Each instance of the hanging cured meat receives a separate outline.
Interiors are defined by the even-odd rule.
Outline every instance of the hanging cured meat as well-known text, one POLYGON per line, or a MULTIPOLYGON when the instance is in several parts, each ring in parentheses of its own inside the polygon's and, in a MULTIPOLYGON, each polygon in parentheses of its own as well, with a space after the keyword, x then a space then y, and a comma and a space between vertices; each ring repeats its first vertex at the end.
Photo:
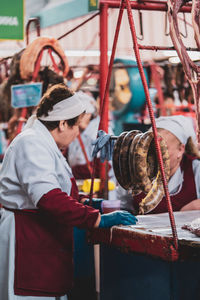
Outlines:
MULTIPOLYGON (((200 66, 196 65, 190 58, 184 45, 179 31, 178 24, 178 13, 183 5, 188 1, 184 0, 168 0, 168 15, 170 27, 170 35, 175 48, 177 52, 184 69, 184 71, 192 89, 196 111, 197 127, 197 131, 198 141, 200 144, 200 66)), ((192 20, 195 40, 198 48, 200 49, 200 4, 199 0, 192 0, 192 20)))
MULTIPOLYGON (((139 214, 146 214, 153 210, 160 202, 164 196, 164 192, 160 170, 156 156, 153 133, 148 131, 144 133, 137 130, 133 130, 129 132, 122 132, 115 142, 113 153, 113 169, 118 182, 125 190, 132 190, 132 195, 134 196, 144 191, 144 197, 139 205, 139 214)), ((165 141, 160 138, 160 145, 167 182, 169 180, 170 166, 169 155, 165 141)))
POLYGON ((58 41, 55 38, 51 37, 37 37, 32 43, 27 46, 22 55, 20 61, 20 74, 22 79, 30 80, 32 77, 35 67, 38 58, 40 53, 43 49, 49 48, 59 56, 63 70, 63 76, 66 76, 69 70, 68 61, 66 56, 58 41))
POLYGON ((200 237, 200 218, 196 218, 198 219, 194 219, 191 223, 185 224, 182 226, 182 229, 184 229, 188 230, 194 234, 200 237))

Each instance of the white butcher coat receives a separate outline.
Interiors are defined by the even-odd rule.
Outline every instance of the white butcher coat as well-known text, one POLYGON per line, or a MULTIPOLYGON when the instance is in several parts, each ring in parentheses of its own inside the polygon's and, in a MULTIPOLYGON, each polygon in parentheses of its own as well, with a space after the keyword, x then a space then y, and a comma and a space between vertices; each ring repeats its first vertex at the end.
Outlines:
MULTIPOLYGON (((92 142, 96 140, 100 119, 98 115, 96 118, 92 119, 86 128, 81 134, 81 138, 83 142, 88 159, 91 162, 93 159, 92 154, 94 146, 93 144, 92 146, 92 142)), ((77 165, 82 165, 86 164, 86 160, 81 147, 78 139, 77 138, 69 145, 68 150, 68 161, 70 166, 73 167, 77 165)), ((109 191, 109 200, 116 200, 116 190, 111 190, 113 191, 109 191)), ((109 171, 109 178, 116 183, 116 180, 112 166, 111 165, 111 169, 109 171)), ((111 128, 109 128, 109 134, 113 134, 113 132, 111 128)), ((112 160, 108 162, 112 165, 112 160)))
MULTIPOLYGON (((22 209, 35 209, 40 198, 46 193, 55 188, 59 188, 68 194, 71 192, 71 180, 72 174, 70 168, 51 135, 44 125, 37 119, 31 128, 25 130, 16 137, 12 142, 6 152, 0 172, 0 203, 9 208, 22 209)), ((1 208, 0 211, 0 300, 67 300, 67 296, 58 297, 24 296, 14 295, 14 282, 15 238, 15 222, 14 213, 1 208)))

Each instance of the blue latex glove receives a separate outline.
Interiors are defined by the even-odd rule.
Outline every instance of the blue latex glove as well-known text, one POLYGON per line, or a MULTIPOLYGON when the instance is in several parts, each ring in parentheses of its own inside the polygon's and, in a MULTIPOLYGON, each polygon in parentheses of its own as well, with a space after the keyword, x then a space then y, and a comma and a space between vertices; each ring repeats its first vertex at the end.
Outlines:
POLYGON ((100 158, 101 162, 104 162, 106 158, 106 160, 110 160, 112 159, 112 155, 114 144, 114 140, 111 139, 111 135, 107 134, 102 130, 99 130, 98 133, 97 138, 93 143, 92 141, 92 145, 94 145, 94 148, 92 154, 93 157, 96 156, 99 151, 100 151, 100 158))
POLYGON ((138 221, 136 217, 130 213, 126 211, 114 211, 114 212, 106 214, 101 215, 101 220, 99 226, 101 228, 107 228, 111 227, 115 225, 134 225, 138 221))
MULTIPOLYGON (((93 198, 92 201, 92 207, 99 210, 100 212, 101 214, 102 212, 102 201, 104 201, 104 199, 98 198, 93 198)), ((89 205, 89 199, 86 199, 84 203, 85 205, 89 205)))

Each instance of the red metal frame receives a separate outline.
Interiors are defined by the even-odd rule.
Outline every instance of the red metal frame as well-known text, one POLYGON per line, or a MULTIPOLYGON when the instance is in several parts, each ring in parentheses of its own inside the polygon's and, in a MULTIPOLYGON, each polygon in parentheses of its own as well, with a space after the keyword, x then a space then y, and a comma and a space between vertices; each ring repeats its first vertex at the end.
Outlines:
MULTIPOLYGON (((132 9, 143 10, 163 11, 167 11, 167 1, 151 1, 145 0, 147 1, 130 1, 130 4, 132 9)), ((121 3, 121 0, 100 0, 100 7, 104 5, 106 5, 110 8, 119 8, 121 3)), ((191 12, 191 4, 187 4, 181 8, 180 12, 184 12, 187 13, 191 12)))
POLYGON ((159 163, 161 174, 163 185, 163 186, 165 193, 167 205, 173 236, 175 250, 176 249, 177 251, 178 247, 178 242, 176 226, 171 203, 168 188, 168 186, 165 174, 163 161, 160 147, 158 135, 155 120, 152 104, 149 93, 147 82, 140 57, 135 28, 133 17, 130 4, 130 0, 124 0, 126 3, 127 10, 129 21, 129 23, 132 35, 135 53, 137 63, 143 85, 147 103, 148 108, 152 126, 152 130, 154 135, 154 140, 157 156, 159 163))
MULTIPOLYGON (((166 261, 170 261, 172 262, 176 261, 180 258, 180 254, 173 246, 173 237, 169 236, 165 237, 160 235, 152 234, 140 231, 134 231, 124 228, 117 227, 113 227, 113 229, 102 229, 96 228, 88 232, 88 241, 94 244, 98 244, 102 243, 107 245, 116 247, 125 253, 129 253, 134 252, 147 255, 150 255, 154 257, 160 258, 166 261)), ((185 259, 184 255, 188 255, 188 251, 191 250, 190 248, 185 250, 184 245, 179 249, 181 249, 182 259, 185 259)))
POLYGON ((94 18, 99 15, 99 12, 93 15, 89 18, 78 25, 72 29, 70 30, 66 33, 57 38, 57 40, 59 40, 65 37, 79 28, 94 18))
MULTIPOLYGON (((165 192, 168 210, 172 229, 174 249, 177 250, 178 248, 178 243, 176 227, 168 189, 164 169, 162 157, 160 147, 158 140, 157 129, 155 124, 155 120, 147 83, 144 73, 140 57, 136 34, 135 29, 134 22, 131 9, 146 10, 163 11, 167 11, 167 1, 160 2, 152 1, 147 1, 139 2, 127 0, 100 0, 100 108, 104 108, 104 112, 107 116, 103 115, 103 119, 105 119, 105 123, 100 123, 100 129, 104 129, 108 133, 108 108, 108 99, 109 79, 110 81, 109 75, 111 71, 113 61, 111 56, 111 61, 109 67, 109 73, 107 68, 108 56, 107 52, 108 48, 107 46, 108 40, 108 16, 107 12, 108 8, 119 8, 125 3, 126 5, 128 16, 130 28, 132 36, 134 49, 137 62, 143 84, 152 125, 152 127, 155 139, 155 145, 158 159, 161 171, 162 179, 165 192), (107 83, 105 83, 107 79, 107 83)), ((191 4, 182 7, 181 12, 191 12, 191 4)), ((113 45, 112 54, 115 52, 118 35, 116 35, 113 45)), ((102 170, 103 170, 101 178, 105 178, 105 166, 102 166, 102 170)), ((116 32, 120 29, 117 27, 116 32)))
MULTIPOLYGON (((99 129, 106 131, 104 132, 108 132, 108 95, 106 95, 106 97, 103 102, 104 93, 106 85, 106 80, 108 72, 108 59, 107 55, 108 49, 108 33, 107 29, 108 25, 108 5, 106 4, 102 6, 100 6, 100 79, 100 111, 102 110, 103 104, 104 102, 105 106, 105 109, 104 120, 103 124, 101 121, 99 129)), ((106 181, 105 183, 106 173, 106 162, 105 162, 101 164, 100 171, 101 184, 100 185, 100 193, 102 197, 104 193, 106 189, 105 190, 106 181)))
MULTIPOLYGON (((106 94, 105 89, 106 81, 108 70, 108 53, 107 55, 108 47, 108 8, 120 8, 122 1, 120 0, 100 0, 99 6, 100 8, 100 107, 102 107, 103 101, 108 102, 108 98, 107 94, 104 100, 104 93, 106 94)), ((163 11, 167 11, 167 1, 150 1, 146 0, 146 1, 139 2, 133 1, 129 1, 131 9, 144 10, 163 11)), ((143 46, 138 44, 139 49, 160 50, 174 50, 174 47, 149 46, 143 46)), ((181 8, 180 12, 191 13, 191 4, 187 4, 181 8)), ((107 132, 108 128, 107 129, 108 123, 106 119, 105 124, 101 124, 101 128, 107 132)), ((188 48, 188 50, 195 51, 195 48, 188 48)), ((105 108, 104 112, 107 110, 105 108)))
POLYGON ((28 21, 27 25, 26 26, 26 43, 28 46, 29 42, 29 31, 31 23, 34 23, 36 28, 37 34, 37 36, 40 36, 40 22, 38 18, 30 18, 28 21))
POLYGON ((58 67, 52 54, 52 49, 50 48, 48 48, 48 53, 51 59, 53 65, 53 69, 54 67, 55 72, 59 73, 60 71, 58 67))
MULTIPOLYGON (((139 49, 144 50, 156 50, 154 51, 161 50, 176 50, 175 47, 159 46, 158 46, 142 45, 138 44, 139 49)), ((196 48, 186 47, 186 50, 189 51, 199 51, 198 48, 196 48)))

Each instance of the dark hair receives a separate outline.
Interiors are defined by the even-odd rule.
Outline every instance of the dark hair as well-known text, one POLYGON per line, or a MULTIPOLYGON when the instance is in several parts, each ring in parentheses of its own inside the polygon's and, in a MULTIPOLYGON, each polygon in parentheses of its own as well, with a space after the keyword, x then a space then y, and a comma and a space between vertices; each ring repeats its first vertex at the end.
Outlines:
MULTIPOLYGON (((61 83, 62 84, 56 84, 52 86, 48 89, 47 90, 42 97, 40 102, 37 108, 36 115, 38 119, 42 116, 48 116, 48 112, 52 111, 53 110, 53 106, 57 103, 72 96, 73 96, 74 92, 68 88, 65 84, 61 83)), ((59 121, 44 121, 40 120, 47 128, 49 130, 53 130, 59 126, 59 121)), ((69 127, 73 127, 77 122, 79 116, 76 117, 68 120, 66 120, 66 121, 69 127)))

